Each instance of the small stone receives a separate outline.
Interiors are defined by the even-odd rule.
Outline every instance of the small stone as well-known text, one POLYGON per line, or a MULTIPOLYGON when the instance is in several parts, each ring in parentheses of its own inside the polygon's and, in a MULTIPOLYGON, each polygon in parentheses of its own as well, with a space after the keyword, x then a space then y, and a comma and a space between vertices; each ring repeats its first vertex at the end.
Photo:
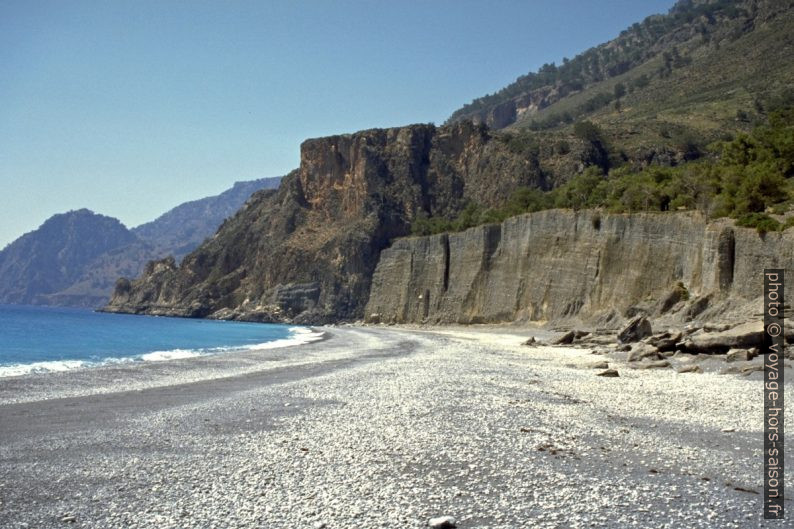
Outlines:
POLYGON ((743 349, 730 349, 726 355, 726 362, 749 361, 754 357, 751 352, 751 351, 743 349))
POLYGON ((597 362, 590 365, 590 368, 595 369, 606 369, 610 368, 608 362, 604 361, 600 362, 597 362))
POLYGON ((450 516, 443 516, 441 517, 431 518, 428 523, 429 527, 436 529, 451 529, 456 528, 456 523, 454 518, 450 516))
POLYGON ((598 374, 595 376, 608 377, 619 377, 619 372, 613 369, 608 369, 598 374))
POLYGON ((315 522, 313 526, 314 528, 315 529, 325 529, 327 528, 327 524, 325 522, 321 522, 317 521, 319 522, 315 522))
POLYGON ((676 372, 680 374, 687 373, 701 373, 703 372, 700 366, 696 365, 687 365, 689 366, 684 366, 679 368, 676 372))
POLYGON ((672 366, 668 360, 655 360, 657 361, 652 361, 645 363, 640 364, 635 367, 638 369, 647 369, 666 368, 672 366))
POLYGON ((68 523, 75 523, 77 518, 73 515, 64 515, 60 520, 61 522, 68 523))
POLYGON ((532 346, 536 344, 537 342, 536 338, 533 336, 529 338, 529 339, 522 343, 522 345, 528 346, 532 346))
POLYGON ((757 371, 764 371, 764 365, 762 364, 756 364, 754 365, 748 365, 741 368, 741 374, 745 376, 757 371))

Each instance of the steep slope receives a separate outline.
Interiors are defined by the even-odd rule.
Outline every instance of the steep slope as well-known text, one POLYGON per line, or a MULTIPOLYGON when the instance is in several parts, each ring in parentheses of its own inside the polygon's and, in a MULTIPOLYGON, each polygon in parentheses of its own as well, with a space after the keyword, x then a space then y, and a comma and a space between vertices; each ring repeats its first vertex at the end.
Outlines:
POLYGON ((361 317, 369 292, 370 280, 380 252, 395 237, 407 234, 415 216, 453 214, 475 197, 482 203, 498 204, 505 200, 511 189, 519 185, 544 187, 541 173, 523 157, 513 153, 501 142, 492 140, 486 129, 466 123, 442 128, 426 125, 364 131, 355 134, 308 140, 301 147, 301 168, 284 178, 278 191, 257 192, 238 214, 224 223, 215 237, 187 256, 178 268, 172 259, 149 264, 142 278, 136 281, 120 280, 107 311, 185 316, 314 322, 361 317))
MULTIPOLYGON (((717 155, 703 147, 712 140, 733 136, 740 145, 747 137, 736 134, 771 120, 772 109, 784 107, 794 76, 794 63, 789 59, 794 43, 794 2, 790 0, 679 1, 669 15, 652 17, 624 32, 619 38, 558 67, 550 65, 499 95, 463 109, 441 128, 417 125, 307 141, 302 145, 300 170, 286 177, 277 193, 259 193, 211 239, 177 265, 172 259, 150 263, 140 280, 120 280, 107 311, 268 321, 322 322, 363 317, 371 293, 370 309, 396 321, 492 321, 514 317, 540 318, 579 314, 590 298, 599 296, 621 310, 617 295, 633 284, 624 301, 635 305, 645 293, 657 295, 674 280, 689 281, 695 292, 714 292, 714 281, 685 275, 698 264, 678 254, 665 261, 663 248, 678 252, 687 245, 674 234, 679 223, 695 242, 708 243, 710 230, 703 218, 693 233, 681 216, 646 220, 643 215, 607 222, 610 231, 590 243, 581 237, 591 233, 575 218, 565 227, 532 222, 526 231, 514 230, 510 249, 503 247, 501 232, 491 224, 473 233, 482 248, 456 235, 410 242, 394 240, 414 230, 429 233, 502 220, 504 211, 550 208, 542 191, 555 188, 577 196, 571 207, 585 207, 593 189, 613 192, 626 212, 648 209, 661 176, 670 187, 694 184, 693 196, 664 202, 658 209, 697 207, 697 196, 741 197, 730 189, 742 188, 754 197, 774 183, 783 191, 769 204, 785 207, 785 182, 775 162, 742 182, 749 170, 746 163, 719 169, 732 178, 706 180, 707 194, 699 189, 717 155), (499 280, 519 294, 534 283, 524 263, 528 240, 539 249, 528 253, 553 272, 586 279, 593 288, 549 291, 547 297, 531 295, 499 308, 499 280), (658 259, 670 265, 651 282, 633 281, 658 259), (465 284, 433 314, 440 284, 451 293, 458 283, 465 284), (708 155, 695 178, 682 163, 708 155), (565 263, 566 255, 580 255, 579 246, 591 248, 584 262, 565 263), (648 165, 680 166, 681 173, 644 169, 648 165), (394 249, 383 253, 384 271, 372 278, 382 251, 394 242, 394 249), (600 252, 623 252, 624 258, 601 262, 600 252), (453 240, 460 245, 459 268, 452 268, 453 240), (638 243, 636 256, 629 242, 648 236, 645 247, 638 243), (590 281, 592 261, 604 280, 590 281), (507 260, 494 274, 487 264, 507 260), (477 303, 494 295, 491 306, 477 303), (608 274, 599 264, 614 266, 608 274), (647 224, 632 236, 632 228, 647 224)), ((787 268, 789 233, 769 235, 780 245, 750 245, 743 266, 774 259, 766 252, 780 251, 787 268)), ((722 254, 707 253, 708 246, 694 246, 702 259, 723 259, 722 254)), ((758 215, 764 211, 767 201, 760 200, 746 211, 758 215)), ((724 265, 708 268, 704 260, 699 274, 710 274, 724 265)), ((581 312, 592 315, 603 301, 581 312)), ((753 233, 740 230, 744 241, 753 233)))
MULTIPOLYGON (((745 110, 751 109, 754 98, 768 96, 777 89, 790 86, 792 66, 789 60, 794 3, 789 0, 681 0, 665 15, 653 15, 623 31, 617 38, 582 53, 560 65, 546 64, 538 72, 525 75, 498 92, 475 100, 452 114, 449 121, 474 120, 498 129, 517 124, 548 128, 584 117, 620 99, 622 107, 626 108, 625 100, 649 102, 656 108, 672 108, 683 99, 706 106, 711 102, 731 100, 745 110), (771 77, 758 74, 775 73, 771 77)), ((732 105, 734 113, 717 118, 734 120, 736 107, 732 105)))
MULTIPOLYGON (((546 321, 574 317, 607 321, 643 311, 654 315, 674 313, 683 320, 720 306, 737 310, 763 293, 763 268, 783 268, 794 274, 794 231, 759 235, 755 230, 737 227, 728 218, 710 222, 697 212, 618 215, 592 211, 549 210, 507 219, 504 223, 476 227, 460 233, 401 239, 382 253, 373 280, 370 298, 366 309, 368 320, 388 322, 477 323, 525 320, 546 321)), ((741 316, 750 317, 760 309, 759 303, 741 316)))
POLYGON ((40 303, 46 295, 65 289, 78 280, 86 268, 100 255, 136 242, 137 238, 116 219, 97 214, 85 209, 52 216, 35 231, 23 235, 0 252, 0 303, 40 303))
POLYGON ((191 251, 215 232, 222 221, 235 213, 253 193, 261 189, 270 189, 278 187, 281 177, 272 177, 236 183, 229 189, 218 195, 184 203, 168 211, 153 221, 135 227, 131 231, 141 239, 153 245, 161 255, 172 255, 178 260, 191 251))
POLYGON ((471 120, 504 130, 505 140, 532 153, 553 186, 562 185, 591 164, 606 172, 621 165, 637 169, 651 165, 673 166, 708 154, 708 144, 746 132, 767 119, 770 110, 794 104, 794 63, 789 59, 794 49, 794 2, 790 0, 679 1, 668 15, 655 15, 627 29, 616 39, 587 51, 561 65, 546 64, 539 72, 523 77, 496 94, 481 98, 455 112, 449 121, 471 120), (604 152, 593 157, 588 141, 576 132, 576 125, 584 121, 595 123, 601 134, 604 152))

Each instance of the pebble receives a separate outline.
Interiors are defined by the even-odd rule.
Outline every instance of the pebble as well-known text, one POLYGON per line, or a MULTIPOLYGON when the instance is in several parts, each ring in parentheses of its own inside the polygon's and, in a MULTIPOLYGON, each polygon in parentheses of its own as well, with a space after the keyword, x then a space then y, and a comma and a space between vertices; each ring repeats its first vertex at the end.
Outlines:
MULTIPOLYGON (((671 371, 632 371, 613 383, 596 380, 592 371, 562 367, 578 355, 585 360, 587 350, 520 346, 526 335, 511 343, 505 334, 454 329, 445 334, 353 327, 333 329, 334 337, 322 343, 279 353, 285 359, 262 361, 261 352, 238 356, 248 364, 291 374, 290 361, 310 365, 312 376, 268 380, 264 373, 236 380, 234 391, 217 386, 202 399, 184 405, 135 411, 135 399, 111 421, 96 420, 99 427, 66 435, 55 431, 0 448, 4 481, 28 486, 3 488, 3 520, 0 525, 57 528, 61 518, 79 513, 80 528, 134 527, 144 529, 240 528, 250 529, 378 527, 422 529, 433 519, 455 516, 454 523, 467 528, 621 529, 726 528, 742 519, 741 529, 763 528, 756 495, 738 494, 722 482, 755 484, 761 447, 757 445, 763 400, 746 397, 761 392, 762 381, 736 377, 680 376, 671 371), (728 451, 702 432, 719 431, 727 425, 749 435, 731 435, 728 451), (32 456, 48 450, 64 455, 57 459, 32 456)), ((219 375, 238 357, 231 353, 217 356, 219 375)))
POLYGON ((451 516, 440 516, 442 517, 431 518, 428 522, 428 526, 433 529, 455 529, 456 525, 455 519, 451 516))

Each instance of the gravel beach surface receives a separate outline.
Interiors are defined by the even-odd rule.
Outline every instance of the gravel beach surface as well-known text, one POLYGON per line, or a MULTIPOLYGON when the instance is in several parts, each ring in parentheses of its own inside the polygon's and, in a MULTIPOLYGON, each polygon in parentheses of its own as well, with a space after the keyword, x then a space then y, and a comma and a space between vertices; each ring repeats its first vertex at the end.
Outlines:
POLYGON ((350 326, 319 329, 328 339, 301 346, 155 363, 0 379, 0 527, 173 528, 423 528, 432 519, 453 518, 458 528, 747 528, 786 525, 762 520, 762 381, 755 377, 632 369, 583 349, 521 346, 526 337, 543 333, 527 328, 453 328, 429 330, 350 326), (600 377, 592 365, 606 360, 620 377, 600 377))

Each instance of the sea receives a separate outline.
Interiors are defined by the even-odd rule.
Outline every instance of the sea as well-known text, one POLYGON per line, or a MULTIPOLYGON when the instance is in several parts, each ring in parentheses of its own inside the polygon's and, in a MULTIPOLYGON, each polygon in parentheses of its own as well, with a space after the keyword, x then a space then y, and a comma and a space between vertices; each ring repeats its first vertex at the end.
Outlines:
POLYGON ((323 335, 308 328, 284 325, 159 317, 102 313, 84 309, 7 305, 0 305, 0 378, 31 373, 89 368, 111 363, 152 362, 240 351, 258 348, 270 348, 301 344, 319 339, 323 335))

